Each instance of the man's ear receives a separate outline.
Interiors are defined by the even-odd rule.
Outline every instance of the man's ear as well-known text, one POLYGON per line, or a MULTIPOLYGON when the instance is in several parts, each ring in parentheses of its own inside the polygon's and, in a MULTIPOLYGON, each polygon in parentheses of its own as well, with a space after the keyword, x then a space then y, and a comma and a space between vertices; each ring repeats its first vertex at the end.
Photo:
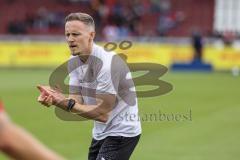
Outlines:
POLYGON ((96 32, 91 32, 90 34, 90 38, 92 41, 95 37, 96 32))

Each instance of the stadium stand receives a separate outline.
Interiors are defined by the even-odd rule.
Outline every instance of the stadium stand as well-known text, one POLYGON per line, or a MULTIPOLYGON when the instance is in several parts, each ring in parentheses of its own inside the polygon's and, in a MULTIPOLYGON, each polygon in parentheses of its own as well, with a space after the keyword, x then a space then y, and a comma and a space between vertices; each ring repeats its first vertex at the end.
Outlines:
MULTIPOLYGON (((0 34, 17 34, 40 35, 46 34, 47 35, 53 35, 62 34, 64 29, 62 20, 69 12, 85 12, 93 15, 99 30, 104 34, 103 30, 106 26, 113 25, 116 27, 117 31, 128 36, 172 36, 174 37, 187 36, 191 35, 191 29, 197 26, 201 26, 202 31, 204 35, 211 35, 213 26, 214 0, 200 0, 202 1, 187 0, 186 4, 178 0, 163 0, 165 1, 147 0, 121 1, 119 0, 94 0, 90 1, 86 0, 54 0, 50 1, 46 0, 37 1, 27 0, 0 0, 0 20, 1 18, 0 34), (197 9, 199 8, 204 8, 204 10, 197 9)), ((104 37, 104 35, 100 35, 98 37, 104 37)))

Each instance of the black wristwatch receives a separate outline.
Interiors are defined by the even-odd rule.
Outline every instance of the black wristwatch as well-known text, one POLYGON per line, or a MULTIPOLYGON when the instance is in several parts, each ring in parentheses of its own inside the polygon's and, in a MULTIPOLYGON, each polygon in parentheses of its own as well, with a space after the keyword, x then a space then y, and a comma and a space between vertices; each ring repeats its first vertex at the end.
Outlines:
POLYGON ((76 103, 77 102, 73 99, 68 99, 67 111, 69 111, 70 112, 72 108, 73 108, 76 103))

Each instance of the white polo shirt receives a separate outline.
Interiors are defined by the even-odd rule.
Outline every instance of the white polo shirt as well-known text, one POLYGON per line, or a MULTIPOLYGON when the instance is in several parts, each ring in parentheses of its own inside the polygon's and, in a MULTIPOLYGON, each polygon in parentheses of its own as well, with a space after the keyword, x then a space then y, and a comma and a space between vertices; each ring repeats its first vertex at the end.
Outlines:
POLYGON ((80 93, 83 97, 84 104, 92 105, 96 104, 96 100, 93 95, 100 94, 112 94, 116 95, 116 103, 111 112, 108 121, 105 123, 94 121, 93 136, 94 139, 99 140, 106 138, 108 136, 116 136, 133 137, 141 134, 141 126, 138 114, 138 106, 137 99, 133 82, 131 74, 127 66, 124 61, 117 56, 112 52, 108 52, 103 49, 104 48, 93 43, 93 49, 91 55, 88 59, 86 63, 82 63, 79 57, 72 56, 69 62, 69 78, 70 76, 69 85, 74 87, 70 87, 70 93, 80 93))

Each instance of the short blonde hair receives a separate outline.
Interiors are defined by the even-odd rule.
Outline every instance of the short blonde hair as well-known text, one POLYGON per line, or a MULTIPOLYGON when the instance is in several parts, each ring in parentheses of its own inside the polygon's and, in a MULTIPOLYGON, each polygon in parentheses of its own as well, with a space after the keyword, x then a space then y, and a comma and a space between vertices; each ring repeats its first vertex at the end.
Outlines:
POLYGON ((65 19, 65 23, 69 21, 73 21, 75 20, 83 22, 84 24, 88 26, 93 28, 94 31, 95 29, 95 24, 93 19, 90 15, 85 13, 78 12, 76 13, 70 13, 65 19))

